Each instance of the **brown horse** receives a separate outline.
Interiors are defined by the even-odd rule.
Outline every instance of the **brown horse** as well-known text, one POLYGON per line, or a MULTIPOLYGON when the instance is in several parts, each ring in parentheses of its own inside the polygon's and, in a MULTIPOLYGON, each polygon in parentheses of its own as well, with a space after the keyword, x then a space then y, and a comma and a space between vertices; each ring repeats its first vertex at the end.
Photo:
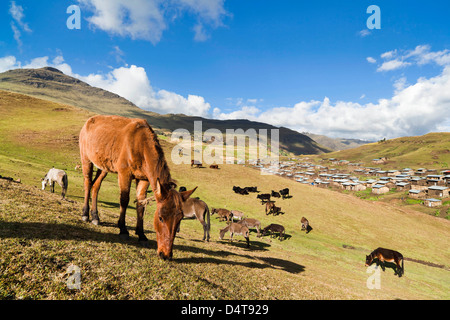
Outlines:
POLYGON ((385 271, 385 262, 391 262, 396 264, 396 268, 394 268, 395 274, 401 277, 404 272, 404 259, 402 254, 396 251, 388 249, 382 248, 381 247, 376 249, 368 256, 366 256, 366 261, 365 266, 369 266, 373 263, 375 259, 377 259, 376 263, 381 266, 382 270, 385 271))
POLYGON ((209 241, 210 237, 210 212, 208 207, 206 203, 200 199, 194 198, 188 198, 183 204, 183 209, 184 219, 192 219, 196 218, 203 226, 204 234, 203 240, 209 241))
POLYGON ((146 198, 147 190, 150 184, 157 204, 154 219, 154 226, 156 233, 158 256, 164 259, 171 259, 174 239, 178 225, 183 217, 183 204, 196 189, 178 193, 174 188, 175 184, 171 177, 170 172, 161 147, 155 133, 144 119, 132 119, 116 116, 106 116, 100 115, 89 118, 81 130, 79 139, 85 194, 82 220, 89 221, 89 202, 92 191, 92 223, 98 225, 99 221, 97 206, 98 193, 103 180, 109 172, 117 173, 120 192, 120 216, 118 222, 121 237, 128 238, 128 233, 125 222, 126 211, 129 201, 129 196, 132 179, 136 179, 137 209, 137 218, 136 233, 142 243, 146 244, 148 240, 144 234, 143 224, 144 206, 140 202, 146 198), (94 165, 98 169, 95 178, 92 179, 94 165))
POLYGON ((266 204, 265 211, 266 215, 268 215, 272 213, 274 208, 276 207, 275 205, 275 201, 268 201, 266 204))

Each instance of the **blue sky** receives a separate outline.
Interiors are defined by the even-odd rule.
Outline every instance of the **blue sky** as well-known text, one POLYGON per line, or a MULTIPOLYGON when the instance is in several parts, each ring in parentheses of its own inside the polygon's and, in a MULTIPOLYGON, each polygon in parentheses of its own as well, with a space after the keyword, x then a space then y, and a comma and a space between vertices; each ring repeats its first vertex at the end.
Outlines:
POLYGON ((329 136, 374 139, 423 134, 433 131, 450 131, 450 36, 450 1, 338 1, 174 0, 167 1, 153 0, 78 0, 60 1, 4 0, 0 5, 0 71, 21 67, 54 66, 93 85, 118 93, 142 108, 162 113, 182 113, 221 119, 245 118, 329 136), (68 30, 66 7, 74 4, 81 8, 81 30, 68 30), (381 29, 368 30, 366 22, 371 15, 365 12, 371 4, 380 7, 381 29))

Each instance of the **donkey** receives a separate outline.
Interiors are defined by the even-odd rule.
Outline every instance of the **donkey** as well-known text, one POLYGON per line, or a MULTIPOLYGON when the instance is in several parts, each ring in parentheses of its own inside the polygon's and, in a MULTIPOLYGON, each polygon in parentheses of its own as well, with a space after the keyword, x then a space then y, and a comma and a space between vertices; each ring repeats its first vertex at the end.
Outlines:
POLYGON ((223 229, 220 230, 220 234, 219 239, 222 240, 225 234, 225 233, 229 231, 231 235, 230 238, 231 243, 233 240, 233 235, 236 234, 241 235, 246 239, 247 245, 247 249, 249 246, 249 231, 248 227, 237 223, 232 223, 223 229))
POLYGON ((257 232, 257 237, 260 237, 261 224, 259 220, 254 219, 250 218, 246 218, 240 221, 237 223, 245 226, 249 228, 256 228, 257 232))
POLYGON ((224 221, 226 220, 228 222, 232 220, 232 216, 231 212, 227 209, 220 209, 212 208, 211 212, 211 216, 212 215, 216 213, 217 213, 218 217, 219 217, 219 221, 224 221))
POLYGON ((51 185, 51 192, 54 193, 55 182, 56 182, 61 186, 62 190, 62 198, 65 199, 66 191, 67 193, 68 183, 68 177, 66 172, 58 169, 54 168, 50 169, 46 175, 42 180, 42 190, 44 190, 47 185, 51 185))
POLYGON ((232 221, 234 221, 235 217, 238 220, 243 220, 245 218, 245 214, 243 212, 236 210, 231 210, 232 217, 232 221))
POLYGON ((313 229, 309 224, 309 220, 304 217, 302 217, 301 220, 301 230, 304 231, 306 230, 306 234, 307 234, 313 229))
POLYGON ((203 226, 204 233, 203 240, 209 241, 210 237, 210 212, 208 207, 206 203, 200 199, 194 198, 188 198, 183 204, 183 209, 184 219, 197 219, 203 226))
POLYGON ((266 204, 265 211, 266 215, 268 215, 272 213, 273 211, 274 206, 275 208, 275 201, 268 201, 266 204))
POLYGON ((404 274, 404 259, 402 254, 396 251, 379 247, 373 251, 370 255, 366 256, 365 266, 370 266, 374 261, 376 259, 377 266, 381 265, 382 270, 385 271, 385 262, 390 262, 395 263, 396 267, 394 270, 396 275, 400 277, 404 274))
POLYGON ((275 233, 279 233, 279 239, 281 242, 284 238, 285 229, 282 225, 276 224, 270 224, 270 225, 264 228, 262 232, 262 236, 265 236, 269 231, 272 233, 271 238, 272 238, 276 237, 275 233))
POLYGON ((136 232, 142 244, 148 245, 148 240, 144 233, 143 222, 145 207, 140 202, 146 198, 147 189, 151 186, 156 202, 156 210, 153 223, 156 234, 157 246, 157 255, 164 260, 172 258, 173 245, 178 225, 183 217, 183 204, 195 190, 179 192, 174 189, 175 183, 171 176, 170 171, 161 146, 155 133, 145 119, 133 119, 117 116, 96 115, 87 120, 80 132, 79 141, 81 162, 84 179, 84 189, 85 193, 82 220, 89 221, 89 204, 92 191, 92 224, 99 225, 99 219, 97 205, 98 193, 102 182, 109 172, 117 173, 120 192, 120 216, 118 222, 121 238, 128 238, 129 234, 125 222, 126 212, 130 198, 130 191, 132 180, 136 180, 136 195, 138 202, 136 207, 137 215, 136 232), (92 180, 94 164, 97 169, 96 177, 92 180))

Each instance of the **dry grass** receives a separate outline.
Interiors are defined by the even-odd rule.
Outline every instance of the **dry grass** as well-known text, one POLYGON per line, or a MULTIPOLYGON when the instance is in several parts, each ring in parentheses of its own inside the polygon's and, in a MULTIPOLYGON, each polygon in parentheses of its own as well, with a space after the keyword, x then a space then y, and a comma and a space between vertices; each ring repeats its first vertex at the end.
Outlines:
MULTIPOLYGON (((56 149, 49 150, 48 139, 54 129, 52 123, 61 121, 61 111, 54 110, 55 106, 37 99, 27 101, 27 108, 35 113, 30 116, 23 104, 15 125, 8 120, 16 111, 12 102, 10 109, 1 109, 0 138, 3 147, 0 151, 0 174, 22 178, 23 184, 13 184, 0 179, 0 299, 260 299, 450 299, 450 274, 447 268, 435 267, 412 261, 405 261, 405 275, 401 278, 395 277, 391 268, 381 274, 381 290, 370 290, 365 286, 368 275, 364 266, 364 256, 377 247, 382 246, 400 251, 405 257, 446 266, 450 265, 449 240, 450 222, 390 204, 365 201, 348 195, 310 187, 279 177, 261 175, 255 169, 234 165, 223 165, 219 171, 207 168, 191 169, 189 165, 176 166, 168 159, 172 174, 179 184, 191 188, 199 186, 195 194, 207 202, 210 207, 223 207, 240 210, 261 221, 264 226, 272 222, 284 224, 288 238, 283 241, 258 237, 252 231, 250 250, 242 239, 231 244, 227 239, 220 241, 217 234, 225 224, 211 216, 211 243, 201 242, 202 226, 196 220, 184 221, 175 243, 174 260, 166 263, 156 257, 156 242, 152 224, 153 211, 150 207, 143 227, 150 241, 150 248, 140 247, 133 231, 128 241, 120 240, 116 226, 118 215, 118 192, 116 175, 108 176, 100 193, 100 217, 103 225, 97 227, 81 221, 82 184, 81 174, 72 169, 77 158, 77 147, 70 141, 89 114, 74 109, 64 113, 70 124, 60 139, 56 149), (253 194, 245 196, 235 194, 232 190, 233 185, 258 187, 263 192, 289 187, 293 198, 277 201, 286 214, 275 217, 265 215, 264 208, 253 194), (52 165, 69 168, 69 201, 61 201, 60 196, 39 189, 39 178, 52 165), (81 269, 81 290, 67 289, 67 268, 73 264, 81 269), (306 216, 314 229, 308 236, 299 229, 301 216, 306 216), (32 139, 22 138, 31 130, 35 132, 32 139), (45 126, 37 126, 46 119, 45 126)), ((135 225, 135 215, 132 205, 128 212, 127 223, 132 232, 135 225)), ((167 158, 173 146, 161 140, 167 158)))

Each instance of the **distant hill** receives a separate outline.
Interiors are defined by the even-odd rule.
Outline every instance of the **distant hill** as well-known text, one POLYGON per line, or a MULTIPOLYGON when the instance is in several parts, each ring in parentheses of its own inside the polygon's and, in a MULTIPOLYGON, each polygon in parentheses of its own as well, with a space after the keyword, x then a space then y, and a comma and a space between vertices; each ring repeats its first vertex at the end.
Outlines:
POLYGON ((343 150, 355 148, 372 142, 374 141, 370 141, 357 139, 335 138, 331 138, 324 135, 320 135, 312 133, 304 132, 302 133, 306 135, 321 145, 326 147, 334 151, 338 151, 343 150))
POLYGON ((225 133, 226 129, 241 129, 245 130, 252 128, 256 130, 267 129, 269 134, 271 129, 279 129, 279 135, 280 149, 286 153, 301 154, 318 154, 331 151, 330 149, 321 145, 309 137, 296 131, 284 127, 279 128, 268 124, 246 120, 216 120, 189 116, 182 114, 171 114, 163 115, 141 109, 129 101, 118 95, 99 88, 93 87, 78 79, 66 75, 55 68, 46 67, 38 69, 15 69, 0 74, 0 90, 11 91, 77 107, 99 114, 114 114, 128 117, 145 118, 153 128, 161 133, 169 133, 176 129, 183 128, 193 132, 194 126, 194 121, 202 121, 203 130, 214 128, 218 129, 225 133))
POLYGON ((372 160, 383 157, 387 157, 387 163, 382 167, 389 168, 402 168, 409 167, 416 168, 420 167, 431 168, 450 168, 450 132, 440 132, 438 133, 430 133, 422 136, 404 137, 367 144, 357 148, 330 153, 326 155, 329 158, 336 158, 342 160, 348 160, 352 162, 362 162, 366 165, 376 167, 376 164, 372 164, 372 160))

